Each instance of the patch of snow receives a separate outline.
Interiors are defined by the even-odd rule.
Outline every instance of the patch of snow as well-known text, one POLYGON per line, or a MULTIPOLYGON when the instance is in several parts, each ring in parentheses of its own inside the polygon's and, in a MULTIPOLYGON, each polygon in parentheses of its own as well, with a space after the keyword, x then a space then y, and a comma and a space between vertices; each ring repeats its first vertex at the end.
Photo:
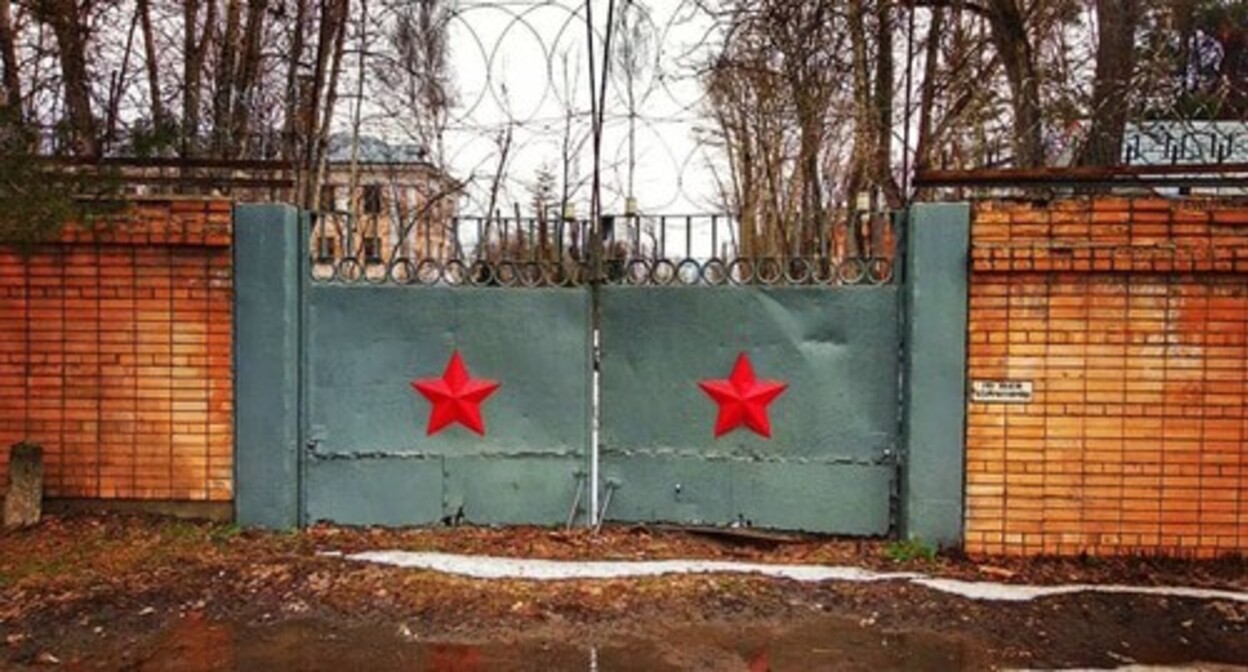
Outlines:
POLYGON ((1185 587, 1155 586, 1137 586, 1114 584, 1067 584, 1047 586, 1009 584, 934 578, 914 578, 911 582, 939 591, 977 600, 1000 601, 1027 601, 1049 596, 1089 592, 1113 594, 1146 595, 1167 597, 1248 602, 1248 593, 1234 591, 1185 587))
POLYGON ((694 560, 636 561, 563 561, 396 551, 371 551, 345 556, 349 560, 436 571, 482 579, 523 579, 534 580, 605 579, 647 577, 675 574, 741 573, 807 582, 834 581, 860 582, 918 578, 923 575, 911 573, 881 573, 854 567, 807 565, 786 565, 694 560))
POLYGON ((694 560, 630 561, 566 561, 399 551, 369 551, 343 556, 346 560, 433 571, 480 579, 515 579, 545 581, 585 579, 609 579, 651 577, 674 574, 751 574, 803 582, 843 581, 860 583, 879 581, 904 580, 927 588, 973 600, 994 601, 1028 601, 1049 596, 1089 592, 1248 602, 1248 592, 1181 587, 1137 586, 1110 584, 1072 584, 1044 586, 936 578, 914 572, 881 572, 849 566, 793 565, 694 560))

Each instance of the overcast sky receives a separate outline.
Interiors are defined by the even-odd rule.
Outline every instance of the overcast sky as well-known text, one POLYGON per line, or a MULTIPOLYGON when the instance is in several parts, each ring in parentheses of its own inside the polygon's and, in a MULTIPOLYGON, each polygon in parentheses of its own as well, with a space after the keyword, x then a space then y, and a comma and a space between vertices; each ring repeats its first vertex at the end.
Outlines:
MULTIPOLYGON (((592 163, 589 82, 584 1, 579 0, 513 1, 461 0, 448 28, 456 103, 445 140, 446 162, 457 178, 471 180, 468 198, 460 212, 483 212, 500 155, 499 138, 510 125, 513 137, 500 206, 509 212, 517 200, 527 212, 538 170, 544 166, 562 181, 566 108, 570 102, 573 112, 572 137, 579 150, 572 153, 570 182, 585 184, 574 196, 580 215, 586 212, 592 163)), ((702 89, 696 79, 698 66, 705 63, 717 40, 711 20, 688 0, 646 0, 644 13, 637 11, 646 57, 633 86, 636 115, 636 163, 634 192, 641 212, 698 213, 719 210, 708 154, 697 142, 697 128, 702 125, 702 89)), ((607 93, 606 118, 602 148, 604 211, 622 212, 628 183, 629 109, 626 78, 615 68, 607 93)), ((380 114, 365 114, 364 132, 396 138, 393 121, 380 114)), ((606 23, 606 2, 595 2, 595 66, 602 68, 602 38, 606 23)))

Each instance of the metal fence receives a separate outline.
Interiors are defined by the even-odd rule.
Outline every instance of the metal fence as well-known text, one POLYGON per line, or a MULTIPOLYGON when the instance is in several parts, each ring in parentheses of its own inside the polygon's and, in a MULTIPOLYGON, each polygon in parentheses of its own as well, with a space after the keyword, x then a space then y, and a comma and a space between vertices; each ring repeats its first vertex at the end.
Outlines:
POLYGON ((377 214, 360 216, 347 212, 323 212, 311 214, 310 268, 313 281, 323 282, 450 286, 563 287, 597 284, 660 286, 783 285, 853 286, 889 284, 895 282, 899 223, 892 212, 842 214, 820 224, 794 223, 790 226, 753 226, 728 215, 607 215, 597 220, 554 217, 504 217, 462 216, 440 219, 377 214))

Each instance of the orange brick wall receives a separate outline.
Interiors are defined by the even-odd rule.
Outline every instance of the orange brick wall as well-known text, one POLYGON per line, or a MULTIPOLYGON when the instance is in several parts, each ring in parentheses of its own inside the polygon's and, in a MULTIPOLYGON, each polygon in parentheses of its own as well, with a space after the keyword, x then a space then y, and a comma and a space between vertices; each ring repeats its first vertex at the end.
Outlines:
POLYGON ((231 206, 222 200, 137 201, 118 222, 91 232, 70 226, 57 243, 38 246, 27 255, 0 246, 0 480, 7 481, 8 446, 26 439, 44 446, 46 494, 51 497, 175 500, 228 500, 232 498, 233 406, 231 355, 232 307, 231 206))
POLYGON ((970 379, 1033 380, 1035 397, 1027 404, 968 403, 966 544, 968 552, 1017 554, 1136 553, 1207 556, 1248 550, 1248 417, 1244 403, 1248 387, 1248 204, 1146 199, 1099 198, 1037 204, 1004 202, 979 203, 973 211, 968 363, 970 379))

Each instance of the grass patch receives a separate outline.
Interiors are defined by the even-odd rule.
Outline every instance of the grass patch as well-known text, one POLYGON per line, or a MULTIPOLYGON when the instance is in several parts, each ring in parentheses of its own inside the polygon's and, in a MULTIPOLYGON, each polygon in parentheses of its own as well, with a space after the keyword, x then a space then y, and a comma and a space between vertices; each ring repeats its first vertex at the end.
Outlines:
POLYGON ((904 540, 898 540, 890 543, 884 549, 884 556, 896 563, 904 563, 916 561, 933 561, 936 557, 936 550, 918 538, 904 540))

